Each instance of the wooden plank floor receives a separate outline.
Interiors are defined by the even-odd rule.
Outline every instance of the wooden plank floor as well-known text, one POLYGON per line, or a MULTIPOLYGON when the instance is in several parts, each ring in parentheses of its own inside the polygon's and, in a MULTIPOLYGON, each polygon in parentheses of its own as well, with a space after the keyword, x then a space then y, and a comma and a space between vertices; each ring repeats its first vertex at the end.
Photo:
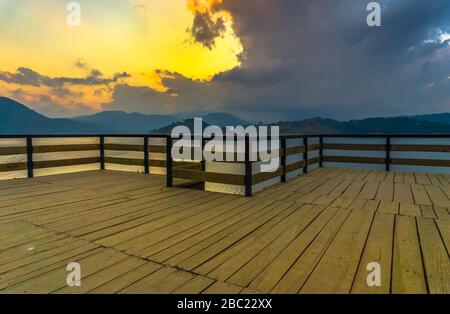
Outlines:
POLYGON ((177 188, 166 189, 164 177, 108 171, 97 171, 0 182, 0 293, 312 293, 450 293, 450 175, 438 174, 390 173, 365 170, 349 170, 321 168, 283 184, 272 187, 250 198, 177 188), (71 262, 79 262, 82 272, 82 287, 66 287, 67 264, 71 262), (368 263, 380 263, 381 287, 367 286, 368 263))

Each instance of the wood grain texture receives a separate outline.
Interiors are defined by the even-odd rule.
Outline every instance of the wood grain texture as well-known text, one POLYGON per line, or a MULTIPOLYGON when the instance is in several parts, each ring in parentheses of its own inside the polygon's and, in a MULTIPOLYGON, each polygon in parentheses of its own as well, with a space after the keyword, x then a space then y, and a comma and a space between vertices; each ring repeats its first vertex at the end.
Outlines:
MULTIPOLYGON (((257 293, 449 293, 450 203, 447 177, 439 174, 388 173, 379 171, 332 169, 321 168, 269 188, 251 198, 207 192, 183 188, 165 188, 165 176, 109 171, 93 171, 0 182, 0 293, 257 293), (84 274, 81 288, 67 287, 65 266, 72 261, 80 261, 84 274), (367 265, 375 261, 381 265, 381 287, 368 287, 366 281, 368 274, 367 265)), ((174 170, 198 173, 199 164, 186 163, 177 165, 174 170)), ((209 179, 223 182, 231 179, 213 174, 209 179)))

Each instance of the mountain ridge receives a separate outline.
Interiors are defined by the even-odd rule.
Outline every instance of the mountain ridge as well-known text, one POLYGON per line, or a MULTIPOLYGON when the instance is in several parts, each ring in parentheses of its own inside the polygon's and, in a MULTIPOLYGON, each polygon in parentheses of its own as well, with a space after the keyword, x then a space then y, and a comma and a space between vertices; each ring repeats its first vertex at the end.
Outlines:
POLYGON ((177 118, 167 115, 147 115, 135 112, 129 113, 122 111, 103 111, 90 115, 73 117, 72 120, 86 123, 90 123, 99 125, 103 125, 109 128, 114 127, 115 132, 120 133, 145 133, 149 131, 149 125, 156 129, 160 128, 177 121, 177 118))
POLYGON ((125 133, 144 133, 161 129, 170 125, 179 123, 185 120, 191 119, 194 117, 200 117, 209 125, 216 125, 223 127, 230 125, 247 125, 251 123, 228 113, 219 112, 211 113, 207 113, 202 116, 201 115, 187 116, 188 113, 169 115, 162 115, 154 114, 148 115, 135 112, 129 113, 122 111, 103 111, 92 115, 73 117, 72 120, 91 123, 115 128, 116 132, 125 133), (182 118, 186 116, 189 118, 182 118))
POLYGON ((309 135, 330 134, 439 134, 450 134, 450 125, 438 123, 416 120, 410 117, 382 117, 378 118, 368 118, 359 120, 339 121, 330 119, 316 118, 299 121, 281 121, 269 125, 279 125, 281 134, 305 134, 309 135))
MULTIPOLYGON (((123 111, 104 111, 92 115, 75 117, 70 119, 66 118, 49 118, 10 98, 0 97, 0 134, 90 134, 109 133, 114 134, 118 133, 135 134, 149 133, 165 134, 170 133, 171 128, 191 119, 182 119, 176 115, 147 115, 135 112, 130 114, 123 111)), ((426 134, 441 133, 450 134, 450 113, 428 115, 421 115, 406 117, 387 117, 369 118, 358 120, 340 121, 331 119, 317 118, 293 121, 281 121, 265 125, 279 125, 281 134, 394 134, 402 134, 409 133, 426 134)), ((221 127, 239 125, 247 125, 251 123, 232 114, 220 112, 213 112, 203 115, 204 125, 217 125, 221 127)))
POLYGON ((58 118, 49 118, 12 99, 0 96, 0 134, 63 134, 92 133, 107 132, 111 131, 106 127, 93 124, 83 123, 79 123, 70 119, 58 118))

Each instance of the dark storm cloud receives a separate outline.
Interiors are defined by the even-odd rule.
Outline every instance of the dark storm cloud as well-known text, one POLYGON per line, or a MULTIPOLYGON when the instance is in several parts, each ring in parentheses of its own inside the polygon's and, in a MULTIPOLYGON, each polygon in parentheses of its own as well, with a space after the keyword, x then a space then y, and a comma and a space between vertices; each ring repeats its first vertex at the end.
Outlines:
POLYGON ((247 86, 244 93, 225 102, 223 108, 271 114, 277 113, 285 118, 296 112, 301 117, 305 115, 340 116, 399 114, 413 111, 448 110, 450 103, 450 52, 448 43, 431 42, 440 32, 450 32, 450 1, 394 0, 379 1, 382 6, 382 28, 369 28, 366 23, 368 1, 341 0, 337 1, 315 0, 245 0, 224 0, 222 7, 231 12, 235 19, 236 31, 246 50, 246 60, 242 67, 217 76, 217 82, 227 81, 238 86, 247 86))
POLYGON ((210 50, 214 47, 216 38, 219 37, 226 31, 226 27, 223 19, 219 17, 217 20, 214 20, 209 11, 203 13, 199 12, 195 13, 193 24, 190 30, 191 34, 195 41, 201 44, 210 50))
POLYGON ((178 73, 161 70, 156 71, 161 77, 162 83, 166 86, 168 90, 164 92, 158 92, 149 87, 145 86, 136 87, 125 84, 119 84, 115 86, 113 94, 113 101, 103 105, 103 110, 118 110, 137 111, 149 113, 173 113, 200 109, 217 108, 223 104, 225 96, 228 92, 228 88, 223 88, 224 85, 214 84, 210 85, 204 82, 190 79, 185 77, 178 73))
MULTIPOLYGON (((441 42, 437 37, 443 33, 450 33, 450 0, 380 0, 382 8, 382 27, 369 28, 365 20, 369 12, 365 9, 370 0, 244 0, 224 0, 215 10, 224 9, 232 13, 236 33, 242 41, 245 51, 242 57, 242 66, 217 75, 209 82, 194 81, 177 74, 165 76, 163 82, 169 89, 170 93, 158 93, 148 88, 117 87, 113 103, 105 104, 105 108, 126 109, 130 103, 134 109, 147 112, 170 110, 182 111, 206 108, 237 113, 250 120, 271 119, 298 119, 315 116, 331 117, 345 119, 374 116, 450 111, 450 42, 441 42)), ((218 35, 200 18, 193 23, 207 26, 197 33, 198 40, 208 47, 218 35)))
POLYGON ((4 81, 4 82, 22 85, 36 86, 40 86, 43 81, 46 81, 45 77, 41 76, 36 72, 30 69, 21 67, 17 69, 16 73, 6 72, 0 72, 0 81, 4 81))

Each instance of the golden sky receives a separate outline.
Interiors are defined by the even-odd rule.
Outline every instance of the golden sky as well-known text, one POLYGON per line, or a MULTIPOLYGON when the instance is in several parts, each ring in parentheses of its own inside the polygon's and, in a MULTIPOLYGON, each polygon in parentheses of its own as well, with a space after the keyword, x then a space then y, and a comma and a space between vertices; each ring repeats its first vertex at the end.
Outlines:
POLYGON ((52 0, 0 0, 0 38, 4 49, 0 49, 0 72, 5 76, 18 75, 17 68, 28 68, 42 76, 50 78, 84 78, 92 74, 93 69, 101 72, 97 77, 112 78, 117 73, 125 72, 130 74, 111 83, 94 85, 90 84, 63 83, 60 89, 65 89, 65 96, 70 92, 70 97, 65 97, 50 84, 17 84, 12 81, 0 81, 0 93, 9 96, 20 96, 20 100, 32 102, 43 95, 50 97, 52 101, 68 108, 81 104, 97 110, 101 110, 101 104, 111 101, 114 84, 125 83, 134 86, 146 86, 162 92, 165 89, 156 70, 176 72, 188 78, 199 80, 209 80, 213 75, 239 66, 238 56, 244 50, 240 41, 234 33, 232 26, 233 20, 228 12, 221 11, 210 13, 214 20, 220 19, 224 21, 226 29, 215 41, 215 45, 210 49, 195 41, 190 32, 196 12, 203 13, 211 10, 211 6, 222 0, 83 0, 76 1, 81 5, 81 27, 69 27, 66 22, 67 15, 66 6, 70 1, 52 0))

